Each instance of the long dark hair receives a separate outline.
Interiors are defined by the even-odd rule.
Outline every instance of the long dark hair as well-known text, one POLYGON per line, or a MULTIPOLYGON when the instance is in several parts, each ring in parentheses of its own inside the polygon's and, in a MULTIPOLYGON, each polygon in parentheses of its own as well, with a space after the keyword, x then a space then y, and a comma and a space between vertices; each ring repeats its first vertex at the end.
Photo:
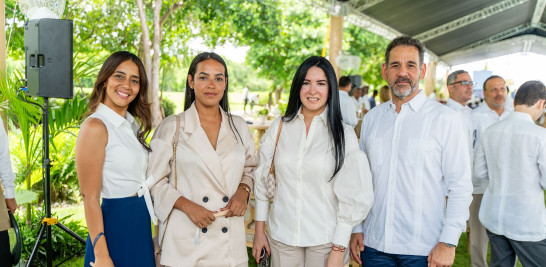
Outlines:
MULTIPOLYGON (((234 125, 232 114, 230 113, 228 97, 228 87, 229 83, 227 66, 225 62, 222 57, 217 54, 213 52, 202 52, 195 57, 192 61, 189 68, 188 72, 188 76, 191 75, 191 78, 194 79, 198 64, 208 59, 212 59, 218 62, 224 66, 225 73, 224 74, 226 81, 226 86, 222 97, 219 103, 219 105, 224 111, 228 118, 228 122, 231 129, 233 133, 236 137, 238 136, 242 144, 242 139, 237 129, 234 125)), ((189 86, 189 80, 187 80, 186 83, 184 110, 185 111, 190 108, 195 100, 195 93, 193 89, 189 86)))
POLYGON ((330 134, 332 137, 334 145, 335 167, 334 172, 330 180, 330 182, 342 167, 344 162, 345 144, 344 128, 340 108, 337 78, 336 77, 335 72, 329 61, 322 57, 314 56, 304 61, 297 70, 292 82, 289 99, 286 111, 282 121, 288 122, 292 121, 296 116, 302 104, 300 97, 300 92, 304 81, 308 71, 311 67, 317 67, 323 70, 327 79, 329 91, 327 103, 328 113, 327 120, 330 134))
POLYGON ((127 51, 118 51, 110 55, 103 64, 99 72, 92 92, 89 99, 88 115, 96 111, 96 109, 100 103, 104 102, 106 94, 106 87, 105 85, 107 81, 121 63, 129 60, 133 62, 137 65, 139 72, 139 91, 137 96, 129 105, 127 111, 140 121, 140 128, 137 133, 137 138, 144 148, 151 151, 145 140, 150 132, 152 127, 151 109, 151 105, 148 101, 148 81, 144 65, 140 59, 135 55, 127 51))

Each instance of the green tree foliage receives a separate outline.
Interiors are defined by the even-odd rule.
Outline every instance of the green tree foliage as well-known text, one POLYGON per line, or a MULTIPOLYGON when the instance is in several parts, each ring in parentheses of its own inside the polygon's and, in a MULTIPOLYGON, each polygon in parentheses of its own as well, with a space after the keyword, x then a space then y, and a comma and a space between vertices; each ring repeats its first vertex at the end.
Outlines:
POLYGON ((386 83, 383 79, 381 73, 381 66, 384 61, 384 53, 389 41, 381 36, 372 33, 354 25, 346 23, 344 29, 344 43, 343 47, 345 52, 349 54, 359 56, 362 60, 361 67, 356 72, 350 74, 357 74, 362 75, 362 80, 378 89, 381 85, 386 83))
POLYGON ((280 89, 289 87, 293 76, 298 66, 307 58, 314 55, 320 55, 328 23, 328 18, 326 14, 317 11, 298 1, 291 1, 285 0, 281 1, 268 0, 264 1, 250 1, 246 4, 240 4, 243 6, 241 15, 264 12, 266 14, 260 19, 255 19, 252 24, 242 18, 240 24, 235 20, 235 25, 244 39, 240 42, 251 47, 247 55, 247 60, 262 76, 272 80, 274 88, 280 89))

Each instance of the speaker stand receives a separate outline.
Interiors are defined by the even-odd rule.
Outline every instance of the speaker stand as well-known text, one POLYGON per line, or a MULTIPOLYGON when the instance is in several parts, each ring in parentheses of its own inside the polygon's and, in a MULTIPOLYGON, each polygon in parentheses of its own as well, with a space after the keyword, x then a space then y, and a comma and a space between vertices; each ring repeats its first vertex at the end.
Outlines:
POLYGON ((50 179, 50 167, 51 167, 49 155, 49 98, 44 96, 43 117, 43 121, 42 125, 43 129, 43 155, 44 183, 43 189, 44 195, 45 217, 42 218, 41 225, 37 239, 26 266, 30 267, 33 260, 36 255, 41 242, 44 237, 46 238, 46 255, 47 267, 52 267, 52 261, 53 259, 52 250, 51 229, 52 225, 55 225, 85 245, 86 241, 81 237, 61 223, 55 218, 51 218, 51 208, 50 179))

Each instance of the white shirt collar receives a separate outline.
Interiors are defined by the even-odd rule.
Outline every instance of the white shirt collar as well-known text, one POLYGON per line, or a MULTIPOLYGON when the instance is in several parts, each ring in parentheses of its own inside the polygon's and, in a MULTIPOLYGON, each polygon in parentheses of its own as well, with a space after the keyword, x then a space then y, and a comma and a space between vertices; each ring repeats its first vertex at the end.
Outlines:
MULTIPOLYGON (((313 119, 313 120, 316 118, 322 119, 320 120, 326 125, 328 125, 328 106, 327 104, 324 110, 320 115, 316 116, 313 119)), ((304 116, 301 112, 303 105, 299 110, 297 116, 299 119, 304 120, 304 116)))
POLYGON ((531 115, 528 114, 523 112, 515 111, 509 115, 515 119, 520 120, 524 120, 529 122, 534 123, 533 119, 532 119, 531 115))
POLYGON ((128 123, 128 124, 135 132, 140 128, 134 117, 127 111, 125 117, 123 117, 114 111, 106 105, 102 103, 99 103, 99 104, 96 111, 95 112, 104 116, 110 123, 116 127, 120 127, 124 122, 128 123))
MULTIPOLYGON (((418 112, 425 102, 428 99, 423 90, 419 89, 419 93, 409 101, 403 104, 404 105, 409 105, 411 109, 415 112, 418 112)), ((395 104, 394 103, 393 104, 392 99, 388 101, 390 102, 385 102, 389 104, 389 109, 385 110, 388 111, 392 109, 395 110, 396 108, 395 104)))

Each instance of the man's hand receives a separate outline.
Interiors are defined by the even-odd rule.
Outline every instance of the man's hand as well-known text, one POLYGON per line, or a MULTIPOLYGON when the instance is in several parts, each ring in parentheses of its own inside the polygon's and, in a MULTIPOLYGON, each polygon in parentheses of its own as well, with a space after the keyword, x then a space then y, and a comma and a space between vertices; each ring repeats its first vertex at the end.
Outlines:
POLYGON ((443 242, 439 242, 433 249, 427 258, 429 267, 451 267, 454 261, 456 248, 454 247, 449 247, 443 242))
POLYGON ((364 247, 363 238, 364 237, 363 233, 352 233, 351 236, 349 245, 350 249, 350 254, 351 258, 359 264, 362 265, 362 262, 360 256, 360 252, 364 251, 364 247))
POLYGON ((244 188, 240 187, 239 187, 235 194, 233 196, 229 201, 227 205, 224 208, 220 209, 221 211, 228 210, 227 214, 224 216, 227 218, 233 216, 243 216, 247 208, 249 194, 244 188))
POLYGON ((14 214, 16 209, 17 209, 17 207, 16 200, 13 198, 9 198, 11 199, 5 199, 7 208, 12 214, 14 214))

